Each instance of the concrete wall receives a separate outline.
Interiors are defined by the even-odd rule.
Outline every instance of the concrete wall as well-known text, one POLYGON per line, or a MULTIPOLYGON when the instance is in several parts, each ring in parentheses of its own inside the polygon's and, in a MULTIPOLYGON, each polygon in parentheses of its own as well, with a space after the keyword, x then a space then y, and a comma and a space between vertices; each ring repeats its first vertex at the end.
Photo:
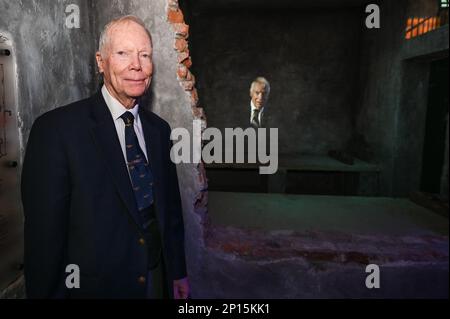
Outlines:
MULTIPOLYGON (((19 150, 19 155, 14 160, 19 162, 17 180, 8 182, 8 187, 15 187, 15 192, 19 194, 21 162, 31 126, 36 117, 49 110, 88 96, 92 93, 93 54, 93 45, 90 21, 89 1, 85 0, 55 1, 50 0, 18 1, 0 0, 0 37, 2 41, 11 45, 16 74, 14 74, 17 95, 15 101, 7 104, 6 108, 12 111, 11 118, 17 120, 19 129, 19 136, 17 144, 12 147, 19 150), (77 4, 80 9, 80 29, 69 29, 65 27, 66 14, 65 9, 68 4, 77 4)), ((11 276, 12 272, 20 276, 20 267, 13 270, 1 273, 0 298, 19 298, 24 297, 23 277, 16 280, 16 275, 11 276), (3 284, 8 282, 12 284, 5 290, 3 284)), ((4 209, 14 206, 21 210, 21 206, 18 194, 16 198, 10 199, 16 201, 4 209)), ((23 248, 14 247, 14 254, 22 255, 23 248)), ((9 233, 13 232, 15 224, 9 223, 9 233)), ((13 137, 9 135, 8 142, 15 141, 13 137)), ((6 93, 10 94, 15 90, 8 86, 10 90, 6 93)), ((2 175, 0 179, 6 177, 2 175)))
POLYGON ((352 134, 352 120, 354 104, 358 89, 360 23, 361 9, 294 10, 290 9, 263 11, 256 7, 251 10, 219 10, 196 13, 187 19, 191 25, 192 35, 190 39, 194 73, 196 74, 200 100, 208 115, 208 125, 222 129, 228 127, 247 127, 250 115, 249 87, 252 80, 257 76, 265 76, 271 83, 271 93, 266 114, 267 125, 279 128, 279 153, 325 154, 331 149, 339 149, 344 148, 352 134))
POLYGON ((71 0, 61 1, 41 0, 12 2, 5 0, 0 0, 0 34, 4 34, 12 40, 16 55, 19 99, 18 106, 20 130, 23 137, 22 142, 24 147, 34 119, 41 114, 54 108, 88 96, 92 93, 92 73, 95 60, 92 54, 94 49, 90 21, 89 0, 71 0), (68 4, 77 4, 80 9, 80 29, 69 29, 65 27, 66 14, 65 9, 68 4))
POLYGON ((361 78, 362 88, 357 110, 356 134, 361 135, 373 149, 373 160, 382 166, 381 183, 382 194, 388 195, 405 196, 411 191, 419 189, 421 171, 429 70, 429 63, 435 53, 448 52, 448 25, 411 40, 405 40, 407 17, 425 17, 437 14, 436 2, 424 0, 381 1, 381 29, 365 29, 362 39, 361 70, 361 78))

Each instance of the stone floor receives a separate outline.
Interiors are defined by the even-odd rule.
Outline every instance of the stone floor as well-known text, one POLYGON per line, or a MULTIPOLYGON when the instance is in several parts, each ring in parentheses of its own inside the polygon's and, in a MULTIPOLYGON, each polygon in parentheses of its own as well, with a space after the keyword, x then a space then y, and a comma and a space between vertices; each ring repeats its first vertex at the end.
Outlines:
POLYGON ((211 221, 207 234, 207 246, 205 254, 204 276, 198 290, 198 297, 215 298, 440 298, 448 298, 448 256, 449 252, 448 231, 449 225, 448 220, 405 199, 319 196, 209 192, 209 214, 211 221), (368 289, 365 284, 368 264, 377 264, 380 270, 380 288, 368 289))
POLYGON ((270 230, 319 231, 329 231, 359 234, 408 235, 420 235, 433 234, 448 235, 449 227, 448 219, 415 204, 408 199, 379 197, 358 197, 307 195, 268 194, 252 193, 209 192, 209 213, 212 223, 218 225, 256 228, 270 230))

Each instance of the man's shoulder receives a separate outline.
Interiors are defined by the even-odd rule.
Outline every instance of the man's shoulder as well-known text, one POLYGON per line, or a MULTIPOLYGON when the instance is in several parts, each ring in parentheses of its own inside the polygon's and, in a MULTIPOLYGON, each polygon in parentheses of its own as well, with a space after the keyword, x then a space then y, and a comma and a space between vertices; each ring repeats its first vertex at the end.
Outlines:
POLYGON ((57 107, 42 114, 35 119, 35 124, 59 122, 63 125, 67 125, 81 119, 89 114, 89 108, 91 104, 92 104, 97 95, 93 95, 93 96, 80 100, 61 106, 57 107))

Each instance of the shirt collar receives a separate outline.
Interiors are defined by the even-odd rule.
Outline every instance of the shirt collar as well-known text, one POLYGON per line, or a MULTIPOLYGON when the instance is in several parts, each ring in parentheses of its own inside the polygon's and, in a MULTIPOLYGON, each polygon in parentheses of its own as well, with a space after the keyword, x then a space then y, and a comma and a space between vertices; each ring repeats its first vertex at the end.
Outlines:
MULTIPOLYGON (((250 104, 251 106, 251 111, 253 114, 253 112, 256 108, 252 100, 250 104)), ((264 111, 264 105, 261 109, 260 107, 260 113, 263 113, 264 111)))
POLYGON ((111 95, 105 85, 103 85, 101 91, 105 101, 112 116, 114 120, 116 120, 121 117, 124 113, 128 111, 132 113, 135 119, 139 116, 138 115, 139 106, 137 103, 132 109, 128 109, 123 106, 118 100, 111 95))

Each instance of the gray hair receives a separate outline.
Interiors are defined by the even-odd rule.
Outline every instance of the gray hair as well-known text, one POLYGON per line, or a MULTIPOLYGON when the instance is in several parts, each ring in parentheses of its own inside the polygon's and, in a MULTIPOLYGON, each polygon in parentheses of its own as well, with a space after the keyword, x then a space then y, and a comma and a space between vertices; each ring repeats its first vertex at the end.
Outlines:
POLYGON ((262 77, 257 77, 251 84, 250 91, 250 95, 254 91, 256 84, 263 84, 266 90, 266 92, 267 96, 270 92, 270 84, 266 78, 262 77))
POLYGON ((147 34, 150 40, 151 43, 152 41, 151 35, 144 22, 139 18, 133 15, 127 15, 112 20, 104 27, 100 35, 99 42, 99 46, 98 50, 102 55, 106 46, 109 42, 110 41, 109 32, 111 28, 117 25, 127 22, 133 22, 143 27, 147 34))

